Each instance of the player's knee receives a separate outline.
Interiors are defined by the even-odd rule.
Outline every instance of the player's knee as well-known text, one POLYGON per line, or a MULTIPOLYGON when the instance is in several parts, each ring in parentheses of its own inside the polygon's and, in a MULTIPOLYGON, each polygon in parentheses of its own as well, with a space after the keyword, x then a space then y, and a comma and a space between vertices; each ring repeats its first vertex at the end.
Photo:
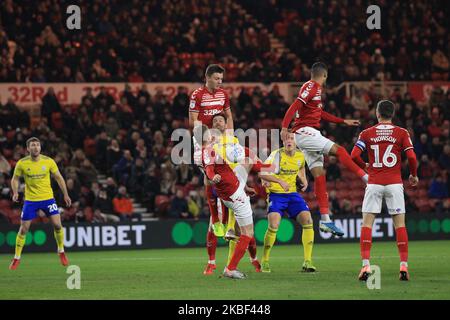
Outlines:
POLYGON ((297 215, 297 221, 302 225, 314 224, 313 223, 313 221, 311 215, 309 211, 302 211, 301 213, 297 215))
POLYGON ((334 143, 330 149, 329 154, 332 155, 336 155, 338 151, 338 150, 341 146, 335 143, 334 143))
POLYGON ((29 227, 27 226, 22 225, 19 229, 19 234, 23 236, 23 235, 27 234, 28 230, 29 232, 29 227))

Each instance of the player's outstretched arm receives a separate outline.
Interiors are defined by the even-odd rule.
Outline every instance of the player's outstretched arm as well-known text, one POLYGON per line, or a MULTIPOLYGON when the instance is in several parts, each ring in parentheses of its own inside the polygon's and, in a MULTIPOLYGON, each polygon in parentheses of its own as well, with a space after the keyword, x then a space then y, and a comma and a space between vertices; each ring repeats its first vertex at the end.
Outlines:
POLYGON ((19 196, 18 192, 19 182, 20 179, 19 176, 15 175, 14 174, 11 180, 11 187, 13 195, 12 194, 12 199, 14 202, 18 202, 19 196))
POLYGON ((67 207, 70 207, 71 205, 71 200, 68 194, 67 187, 65 182, 64 179, 59 171, 59 170, 54 173, 53 174, 54 177, 58 184, 60 188, 63 193, 65 203, 67 207))

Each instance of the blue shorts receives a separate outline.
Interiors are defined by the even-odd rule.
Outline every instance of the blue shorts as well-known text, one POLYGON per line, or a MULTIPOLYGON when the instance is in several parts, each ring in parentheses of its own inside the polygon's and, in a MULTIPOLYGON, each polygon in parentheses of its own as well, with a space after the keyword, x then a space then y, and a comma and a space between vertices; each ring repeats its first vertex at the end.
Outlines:
POLYGON ((40 201, 27 201, 29 200, 24 201, 24 205, 22 211, 21 219, 24 221, 32 220, 38 216, 37 212, 40 210, 44 211, 47 217, 54 215, 59 214, 58 206, 53 198, 48 200, 40 201))
POLYGON ((285 194, 281 193, 270 193, 268 199, 268 213, 275 212, 279 213, 282 217, 286 212, 290 218, 295 218, 300 212, 305 211, 310 211, 310 210, 307 204, 300 194, 296 192, 290 193, 285 194))

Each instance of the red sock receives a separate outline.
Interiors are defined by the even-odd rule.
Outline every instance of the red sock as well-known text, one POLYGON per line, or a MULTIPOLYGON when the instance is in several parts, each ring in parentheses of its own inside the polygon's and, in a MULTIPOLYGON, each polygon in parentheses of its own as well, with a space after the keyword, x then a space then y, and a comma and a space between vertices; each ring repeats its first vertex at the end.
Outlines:
POLYGON ((235 250, 228 266, 229 271, 230 270, 234 270, 236 269, 239 262, 242 258, 246 251, 251 240, 251 238, 245 235, 241 235, 235 248, 235 250))
POLYGON ((341 146, 339 146, 336 155, 339 159, 340 162, 348 169, 360 177, 362 177, 366 174, 364 170, 359 167, 356 163, 354 163, 352 159, 346 150, 341 146))
POLYGON ((219 221, 219 219, 217 207, 217 199, 213 194, 213 187, 210 185, 206 185, 205 188, 205 194, 207 199, 213 224, 219 221))
POLYGON ((372 244, 372 228, 366 227, 362 227, 361 229, 360 242, 360 246, 361 258, 367 260, 371 259, 370 258, 370 252, 372 244))
POLYGON ((400 261, 403 262, 407 262, 408 260, 408 238, 407 231, 406 227, 400 227, 396 229, 396 233, 397 245, 400 257, 400 261))
POLYGON ((329 208, 328 195, 326 189, 326 179, 325 175, 323 175, 315 178, 314 185, 314 190, 317 201, 319 205, 319 208, 320 214, 329 214, 329 208))
POLYGON ((229 212, 227 207, 226 207, 222 201, 220 201, 222 210, 222 222, 225 226, 228 222, 228 216, 229 212))
POLYGON ((250 241, 248 247, 248 251, 250 255, 251 258, 254 259, 256 258, 257 251, 256 240, 254 236, 253 236, 250 241))
POLYGON ((217 244, 217 238, 211 230, 208 230, 207 235, 207 250, 209 258, 209 260, 215 260, 215 256, 217 244))

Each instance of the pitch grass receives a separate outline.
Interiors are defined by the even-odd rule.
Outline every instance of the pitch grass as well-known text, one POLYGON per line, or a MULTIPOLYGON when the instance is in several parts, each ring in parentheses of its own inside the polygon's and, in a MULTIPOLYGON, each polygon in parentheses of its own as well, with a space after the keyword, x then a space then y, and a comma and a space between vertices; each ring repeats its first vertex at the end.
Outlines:
MULTIPOLYGON (((273 247, 271 260, 272 274, 255 273, 247 255, 241 262, 240 269, 248 274, 248 280, 234 280, 219 277, 223 269, 227 251, 225 247, 218 248, 217 256, 218 268, 215 275, 205 277, 202 273, 206 260, 206 249, 198 248, 96 252, 69 252, 68 256, 71 264, 78 265, 81 269, 81 290, 67 290, 66 281, 69 275, 60 264, 56 254, 40 254, 24 253, 20 267, 15 271, 8 270, 11 255, 0 255, 0 299, 204 299, 390 299, 450 299, 450 241, 423 241, 410 243, 410 282, 399 282, 398 277, 399 261, 395 242, 374 242, 371 262, 381 267, 381 290, 369 290, 364 283, 359 282, 357 278, 360 267, 359 244, 316 244, 314 248, 315 265, 318 269, 317 274, 307 274, 299 272, 302 261, 302 246, 280 245, 273 247)), ((262 252, 262 247, 258 246, 258 257, 262 252)))

